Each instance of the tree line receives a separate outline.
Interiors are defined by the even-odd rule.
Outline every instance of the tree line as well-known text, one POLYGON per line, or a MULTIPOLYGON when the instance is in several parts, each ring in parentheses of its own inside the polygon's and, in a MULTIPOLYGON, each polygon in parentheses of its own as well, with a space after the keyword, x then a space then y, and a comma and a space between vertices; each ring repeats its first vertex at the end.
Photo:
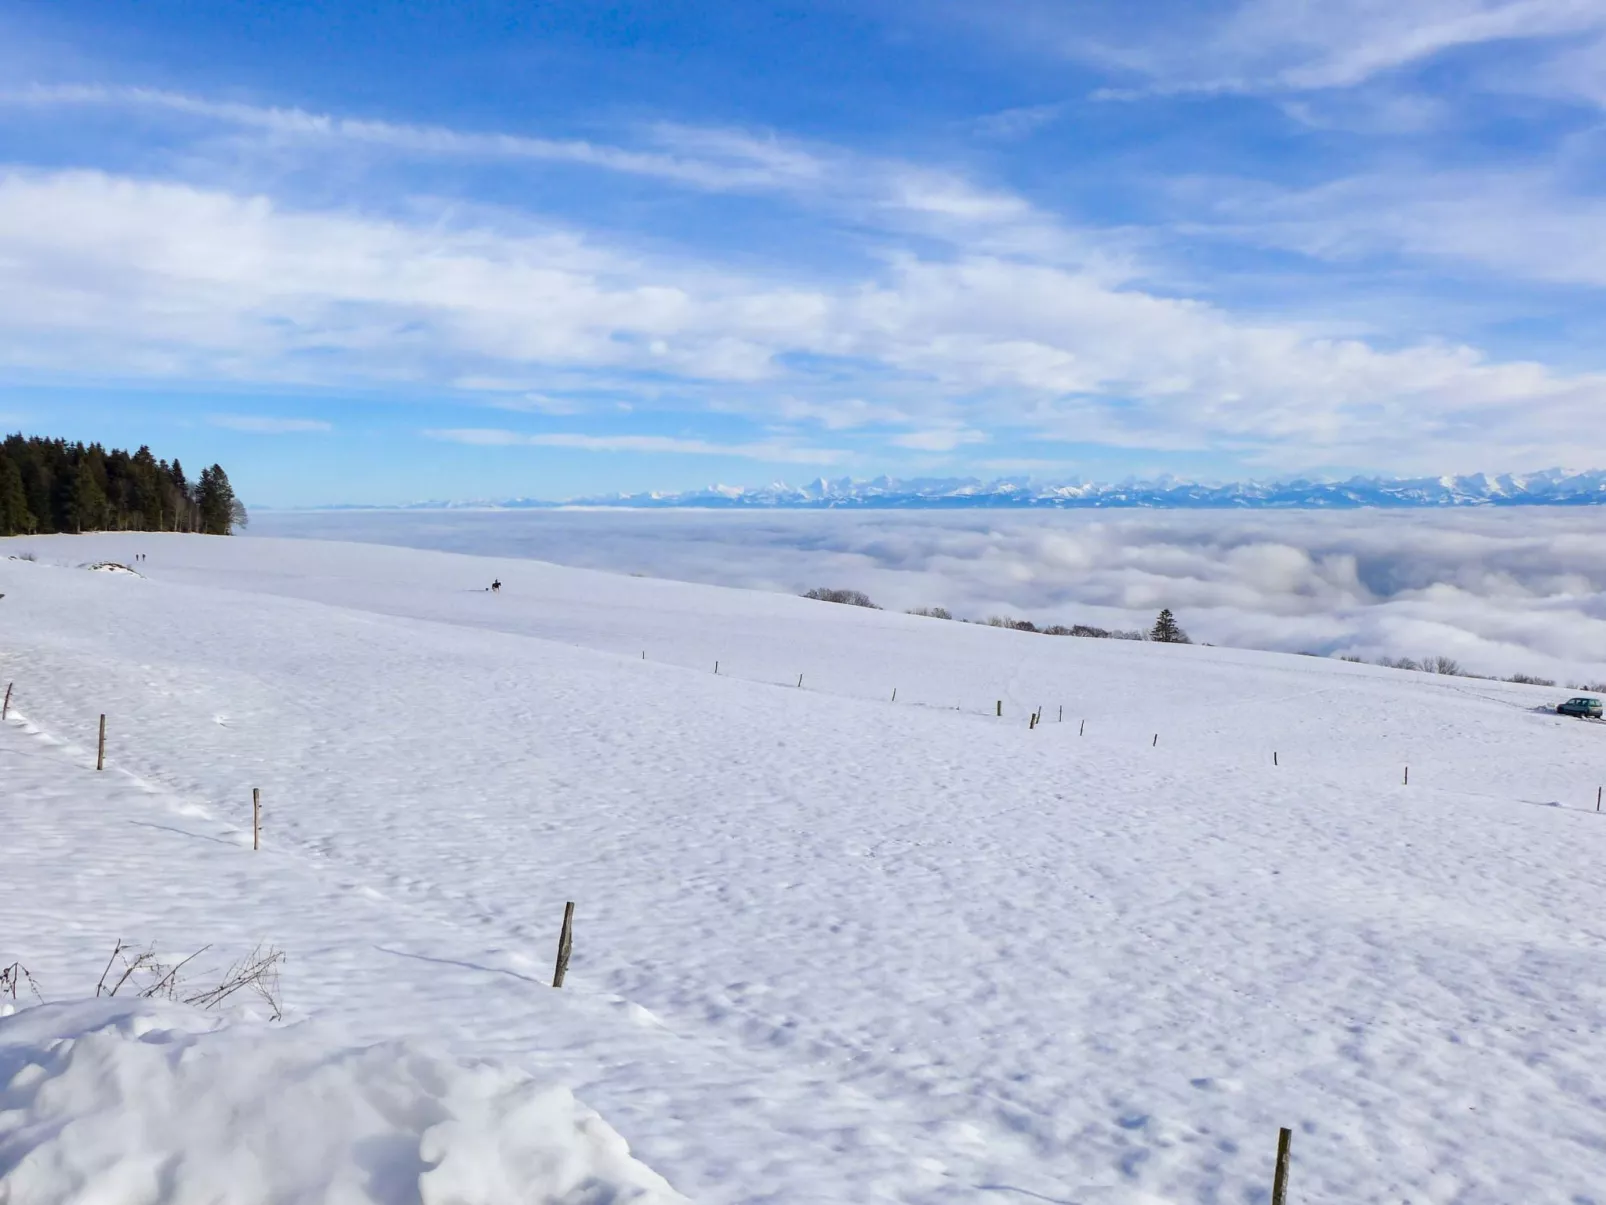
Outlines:
MULTIPOLYGON (((1186 644, 1193 642, 1180 626, 1169 607, 1160 611, 1154 624, 1149 630, 1111 630, 1083 624, 1038 626, 1029 620, 995 616, 983 621, 988 626, 1042 634, 1186 644)), ((882 609, 860 590, 819 587, 803 592, 803 598, 878 610, 882 609)), ((912 615, 953 621, 953 614, 943 607, 918 607, 906 612, 912 615)), ((958 622, 977 622, 963 619, 958 622)))
POLYGON ((145 445, 132 454, 122 450, 16 434, 0 441, 0 536, 113 530, 176 531, 228 536, 249 519, 220 464, 204 468, 195 482, 188 479, 178 459, 158 460, 145 445))

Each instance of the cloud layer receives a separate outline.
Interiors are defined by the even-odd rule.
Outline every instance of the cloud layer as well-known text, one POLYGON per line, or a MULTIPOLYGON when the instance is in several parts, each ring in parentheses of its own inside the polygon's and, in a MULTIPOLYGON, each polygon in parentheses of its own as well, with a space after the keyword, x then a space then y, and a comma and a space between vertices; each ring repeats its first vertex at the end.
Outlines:
POLYGON ((889 609, 939 605, 965 617, 1005 615, 1037 621, 1145 628, 1161 606, 1173 608, 1195 639, 1226 645, 1368 658, 1449 655, 1476 672, 1606 681, 1606 546, 1595 510, 1538 510, 1457 512, 1012 514, 770 513, 756 514, 561 512, 513 513, 264 513, 253 524, 253 534, 349 539, 486 554, 523 556, 589 567, 792 592, 822 585, 862 589, 889 609))
MULTIPOLYGON (((997 256, 893 257, 873 275, 836 284, 741 275, 712 264, 637 254, 563 228, 504 233, 490 227, 288 209, 264 198, 86 172, 0 172, 0 360, 17 368, 69 373, 87 361, 102 373, 313 384, 446 382, 556 371, 624 373, 677 382, 677 406, 693 395, 756 421, 785 408, 775 397, 801 394, 815 412, 857 414, 866 388, 895 400, 905 426, 875 433, 886 446, 938 453, 1004 436, 1180 453, 1227 449, 1257 471, 1358 463, 1389 471, 1478 470, 1498 446, 1507 468, 1533 468, 1564 461, 1606 462, 1606 430, 1596 419, 1606 399, 1606 375, 1556 373, 1537 363, 1492 361, 1472 348, 1428 343, 1383 351, 1355 338, 1329 338, 1108 282, 1089 270, 997 256)), ((783 440, 730 440, 761 459, 823 463, 806 424, 783 440)))

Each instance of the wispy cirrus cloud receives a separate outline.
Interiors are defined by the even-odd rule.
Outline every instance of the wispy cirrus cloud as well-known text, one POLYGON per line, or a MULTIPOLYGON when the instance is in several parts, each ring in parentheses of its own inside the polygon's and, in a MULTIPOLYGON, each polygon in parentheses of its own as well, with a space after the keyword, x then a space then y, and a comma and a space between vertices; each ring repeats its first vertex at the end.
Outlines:
MULTIPOLYGON (((1049 0, 1009 0, 985 9, 950 4, 937 9, 1034 55, 1046 54, 1098 64, 1135 82, 1098 89, 1094 95, 1113 100, 1159 95, 1305 93, 1349 88, 1474 47, 1524 45, 1558 64, 1567 63, 1578 47, 1606 33, 1606 14, 1599 5, 1569 0, 1423 0, 1407 5, 1380 4, 1373 0, 1336 0, 1315 6, 1300 0, 1233 0, 1229 3, 1176 4, 1140 23, 1122 22, 1109 13, 1070 10, 1049 0)), ((1508 87, 1539 92, 1554 91, 1570 74, 1540 70, 1502 81, 1508 87)))
POLYGON ((1334 262, 1386 256, 1480 271, 1506 278, 1606 288, 1606 200, 1569 183, 1558 164, 1537 167, 1511 164, 1459 170, 1414 171, 1405 169, 1351 176, 1301 190, 1229 183, 1213 205, 1213 221, 1200 221, 1197 228, 1237 240, 1293 250, 1312 258, 1334 262))
POLYGON ((807 464, 839 464, 852 459, 852 454, 844 449, 816 448, 778 441, 722 443, 701 439, 639 434, 600 435, 574 433, 524 433, 498 428, 427 429, 424 435, 437 440, 474 446, 518 446, 559 448, 604 453, 667 454, 724 457, 778 463, 807 464))
POLYGON ((330 422, 316 419, 230 414, 216 414, 206 417, 209 425, 225 429, 254 434, 290 434, 330 432, 334 429, 330 422))
POLYGON ((50 111, 78 108, 142 112, 254 132, 281 145, 358 147, 402 156, 555 165, 640 177, 696 191, 771 194, 832 211, 847 212, 881 230, 966 241, 968 245, 999 250, 1021 249, 1096 262, 1105 273, 1121 272, 1124 253, 1113 244, 1100 248, 1013 192, 981 186, 961 174, 936 167, 742 129, 657 121, 630 128, 636 145, 480 131, 338 116, 296 108, 223 101, 160 89, 73 84, 33 85, 0 91, 0 105, 50 111))

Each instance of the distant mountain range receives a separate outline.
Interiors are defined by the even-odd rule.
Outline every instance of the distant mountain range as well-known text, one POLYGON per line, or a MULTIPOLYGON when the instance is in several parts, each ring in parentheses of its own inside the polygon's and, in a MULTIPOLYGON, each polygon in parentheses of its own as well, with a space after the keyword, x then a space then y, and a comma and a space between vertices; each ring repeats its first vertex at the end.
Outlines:
POLYGON ((771 509, 1059 509, 1122 508, 1262 509, 1285 508, 1337 509, 1367 507, 1414 508, 1541 505, 1606 505, 1606 470, 1576 471, 1553 469, 1535 473, 1407 478, 1356 477, 1343 481, 1292 480, 1263 483, 1207 484, 1170 478, 1116 483, 1041 484, 1027 479, 927 479, 817 480, 798 487, 779 483, 760 487, 715 486, 687 492, 622 494, 577 498, 561 502, 521 498, 500 501, 415 503, 398 509, 543 509, 564 506, 623 508, 771 509))

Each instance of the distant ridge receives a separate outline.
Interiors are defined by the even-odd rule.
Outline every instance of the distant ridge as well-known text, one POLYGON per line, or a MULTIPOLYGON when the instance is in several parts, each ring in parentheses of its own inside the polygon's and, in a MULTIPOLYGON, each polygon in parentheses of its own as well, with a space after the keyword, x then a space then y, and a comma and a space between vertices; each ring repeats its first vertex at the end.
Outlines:
POLYGON ((870 479, 818 479, 802 487, 779 483, 758 487, 715 486, 678 493, 613 494, 554 501, 521 498, 499 501, 441 501, 410 503, 399 507, 334 507, 326 509, 543 509, 567 506, 631 509, 680 508, 711 509, 1091 509, 1095 508, 1264 509, 1434 508, 1540 505, 1606 505, 1606 470, 1548 470, 1533 473, 1409 478, 1356 477, 1343 481, 1296 480, 1208 484, 1171 478, 1113 483, 1035 483, 1029 478, 1001 478, 988 482, 973 478, 870 479))

